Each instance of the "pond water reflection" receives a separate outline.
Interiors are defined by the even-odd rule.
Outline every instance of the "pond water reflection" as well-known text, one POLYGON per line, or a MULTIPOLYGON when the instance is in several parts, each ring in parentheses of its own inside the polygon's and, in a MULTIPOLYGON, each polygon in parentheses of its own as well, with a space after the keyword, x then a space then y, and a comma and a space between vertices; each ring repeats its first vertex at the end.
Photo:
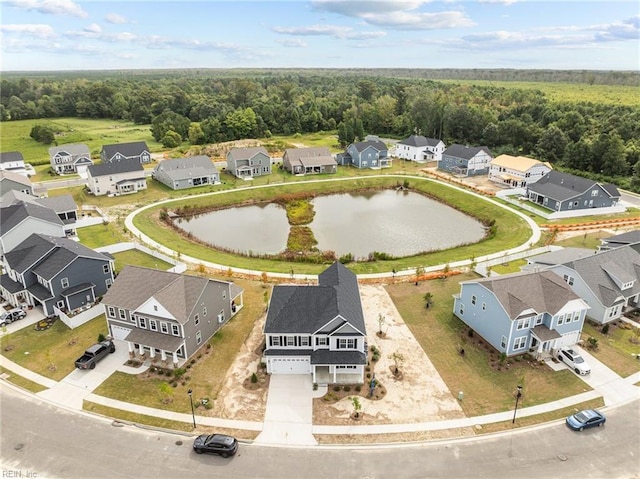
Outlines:
MULTIPOLYGON (((312 200, 315 216, 310 226, 317 240, 319 249, 333 251, 339 256, 350 253, 357 258, 364 258, 374 251, 386 253, 395 256, 407 256, 426 251, 444 249, 463 244, 478 242, 484 235, 484 227, 480 222, 446 205, 413 192, 385 190, 364 193, 338 194, 317 197, 312 200)), ((275 254, 285 250, 289 229, 285 209, 275 204, 259 206, 244 206, 216 211, 178 222, 178 226, 203 241, 227 249, 242 252, 275 254)))

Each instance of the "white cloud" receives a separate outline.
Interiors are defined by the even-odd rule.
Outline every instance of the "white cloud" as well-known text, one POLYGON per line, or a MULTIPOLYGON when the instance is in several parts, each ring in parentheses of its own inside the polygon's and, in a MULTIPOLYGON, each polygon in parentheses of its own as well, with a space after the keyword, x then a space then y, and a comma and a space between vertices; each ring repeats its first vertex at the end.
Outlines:
POLYGON ((295 38, 291 39, 279 39, 275 41, 285 47, 292 48, 303 48, 307 47, 307 43, 300 39, 295 38))
POLYGON ((123 16, 119 14, 114 13, 110 13, 106 15, 105 19, 108 23, 115 24, 124 24, 129 23, 127 19, 123 16))
POLYGON ((31 11, 32 10, 43 14, 64 15, 74 16, 82 18, 85 18, 89 15, 80 6, 71 0, 5 0, 4 4, 17 8, 31 11))
POLYGON ((370 39, 382 37, 386 35, 386 33, 381 31, 375 32, 358 32, 349 27, 345 27, 332 25, 311 25, 313 26, 297 27, 274 27, 273 31, 277 33, 298 36, 328 36, 341 39, 370 39))
POLYGON ((15 24, 11 25, 0 25, 0 31, 10 33, 46 39, 55 37, 57 35, 55 30, 50 25, 42 24, 15 24))
POLYGON ((102 31, 101 27, 97 24, 94 23, 84 28, 85 33, 86 32, 95 33, 99 33, 102 31))

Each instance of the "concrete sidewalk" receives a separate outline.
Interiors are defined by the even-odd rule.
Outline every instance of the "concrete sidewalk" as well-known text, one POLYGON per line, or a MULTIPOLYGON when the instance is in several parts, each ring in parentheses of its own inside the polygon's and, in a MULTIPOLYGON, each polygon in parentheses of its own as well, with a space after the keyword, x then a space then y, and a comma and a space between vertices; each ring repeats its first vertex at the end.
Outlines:
MULTIPOLYGON (((242 421, 196 416, 196 424, 214 427, 260 431, 256 443, 273 445, 300 446, 311 446, 317 443, 313 434, 331 435, 378 434, 429 431, 463 428, 511 420, 514 412, 508 411, 481 416, 431 422, 404 424, 329 426, 312 424, 312 402, 314 395, 322 395, 323 390, 313 391, 309 376, 274 376, 271 382, 266 414, 264 422, 242 421)), ((139 414, 188 423, 192 421, 191 414, 179 413, 146 407, 95 395, 77 381, 77 375, 72 373, 59 383, 32 372, 0 355, 0 366, 49 389, 38 394, 41 398, 67 409, 82 410, 82 402, 75 399, 74 394, 98 404, 139 414)), ((596 372, 593 378, 587 377, 594 385, 594 390, 544 404, 518 409, 516 417, 525 417, 561 409, 603 396, 607 407, 622 405, 640 398, 640 388, 633 385, 640 382, 640 371, 624 379, 609 370, 609 374, 596 372)), ((585 351, 585 356, 594 369, 599 362, 585 351)))

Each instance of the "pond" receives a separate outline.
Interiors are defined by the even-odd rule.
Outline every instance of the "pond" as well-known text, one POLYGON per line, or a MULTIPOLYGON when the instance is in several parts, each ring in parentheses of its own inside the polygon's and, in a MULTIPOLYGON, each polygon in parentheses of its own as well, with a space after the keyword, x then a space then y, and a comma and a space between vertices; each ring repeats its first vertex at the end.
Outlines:
MULTIPOLYGON (((324 251, 333 251, 339 256, 350 253, 356 258, 365 258, 374 251, 399 257, 412 255, 427 251, 445 249, 464 244, 474 243, 484 238, 485 230, 480 222, 446 205, 416 193, 407 191, 384 190, 364 193, 338 194, 317 197, 312 200, 315 216, 310 227, 318 243, 317 247, 324 251)), ((216 211, 177 221, 177 226, 204 242, 228 250, 247 253, 276 254, 285 250, 289 231, 289 226, 284 208, 275 204, 257 206, 243 206, 216 211)))

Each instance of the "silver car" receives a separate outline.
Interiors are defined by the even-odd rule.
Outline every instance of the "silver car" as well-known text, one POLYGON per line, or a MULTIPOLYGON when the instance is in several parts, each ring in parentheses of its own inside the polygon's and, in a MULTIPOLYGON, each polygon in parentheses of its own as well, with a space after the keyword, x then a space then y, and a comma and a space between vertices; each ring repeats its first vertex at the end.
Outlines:
POLYGON ((0 326, 6 325, 18 320, 22 319, 27 315, 23 310, 16 308, 11 309, 5 312, 0 315, 0 326))
POLYGON ((572 369, 579 375, 586 375, 590 374, 591 370, 590 366, 588 364, 577 351, 572 349, 564 348, 559 350, 558 355, 558 359, 568 365, 572 369))

